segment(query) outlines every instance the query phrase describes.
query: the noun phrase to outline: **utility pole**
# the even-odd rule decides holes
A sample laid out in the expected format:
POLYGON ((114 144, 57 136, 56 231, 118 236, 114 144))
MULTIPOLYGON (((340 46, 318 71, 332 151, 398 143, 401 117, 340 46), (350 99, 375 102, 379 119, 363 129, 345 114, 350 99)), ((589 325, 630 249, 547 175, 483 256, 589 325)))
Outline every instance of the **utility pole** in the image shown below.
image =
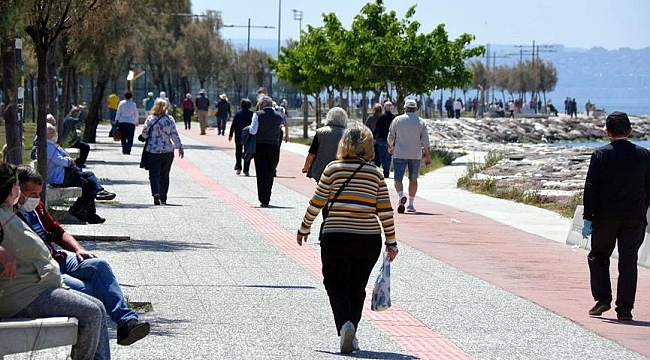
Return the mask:
MULTIPOLYGON (((257 26, 251 25, 251 20, 249 17, 247 25, 241 25, 225 24, 221 27, 238 28, 242 28, 247 27, 247 52, 246 56, 248 62, 250 53, 250 34, 251 28, 272 29, 276 27, 270 26, 257 26)), ((245 97, 249 97, 249 68, 248 63, 246 67, 245 92, 245 97)))

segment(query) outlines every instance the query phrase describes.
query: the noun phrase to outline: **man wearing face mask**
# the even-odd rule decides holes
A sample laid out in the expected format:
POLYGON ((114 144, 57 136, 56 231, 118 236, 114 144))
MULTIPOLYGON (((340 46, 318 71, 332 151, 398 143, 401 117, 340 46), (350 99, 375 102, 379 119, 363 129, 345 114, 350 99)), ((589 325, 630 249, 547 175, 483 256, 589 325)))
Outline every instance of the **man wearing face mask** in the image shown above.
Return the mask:
POLYGON ((107 261, 82 247, 71 234, 67 233, 49 213, 39 198, 43 188, 43 179, 34 169, 28 166, 22 165, 17 168, 17 175, 21 192, 17 198, 18 215, 44 242, 54 259, 58 262, 64 283, 71 288, 97 298, 104 304, 108 314, 117 325, 117 343, 121 345, 129 345, 147 336, 150 329, 149 323, 140 321, 137 314, 128 306, 116 277, 107 261), (63 251, 55 250, 54 243, 75 255, 63 251))

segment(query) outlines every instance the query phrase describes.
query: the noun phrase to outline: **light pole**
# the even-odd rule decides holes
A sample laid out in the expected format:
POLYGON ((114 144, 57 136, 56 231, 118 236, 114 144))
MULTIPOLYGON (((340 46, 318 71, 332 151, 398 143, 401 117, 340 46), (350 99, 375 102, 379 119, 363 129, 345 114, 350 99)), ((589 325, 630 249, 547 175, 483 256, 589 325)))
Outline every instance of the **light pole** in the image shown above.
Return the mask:
MULTIPOLYGON (((307 94, 303 94, 303 99, 302 103, 303 109, 303 138, 308 138, 308 124, 309 106, 307 94)), ((299 21, 299 37, 302 30, 303 11, 295 9, 292 9, 293 15, 293 19, 299 21)), ((318 107, 315 111, 319 111, 318 107)))
POLYGON ((299 27, 300 33, 302 30, 302 25, 301 25, 303 17, 303 11, 295 9, 292 9, 293 13, 293 19, 299 21, 299 27))
MULTIPOLYGON (((247 27, 247 60, 249 60, 250 48, 250 29, 252 28, 273 29, 276 27, 270 26, 252 26, 250 17, 248 21, 247 25, 239 25, 225 24, 221 27, 240 28, 247 27)), ((245 89, 246 91, 245 97, 248 97, 249 93, 249 88, 248 90, 249 82, 249 67, 247 63, 246 70, 246 85, 245 89)))

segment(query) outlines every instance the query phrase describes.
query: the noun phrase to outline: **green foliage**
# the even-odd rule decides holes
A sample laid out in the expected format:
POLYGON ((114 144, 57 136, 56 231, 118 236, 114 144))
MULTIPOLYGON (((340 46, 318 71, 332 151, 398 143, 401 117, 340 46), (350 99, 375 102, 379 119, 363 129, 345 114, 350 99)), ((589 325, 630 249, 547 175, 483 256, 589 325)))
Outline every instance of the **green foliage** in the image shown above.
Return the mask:
POLYGON ((485 160, 484 158, 485 163, 484 168, 489 168, 495 165, 501 160, 502 160, 504 156, 501 152, 494 150, 490 150, 485 156, 485 160))
POLYGON ((491 69, 487 69, 481 61, 476 60, 469 63, 470 68, 474 74, 472 85, 477 88, 479 84, 484 88, 491 86, 501 90, 509 92, 510 94, 519 93, 521 94, 529 92, 548 92, 554 90, 558 80, 557 68, 549 61, 545 62, 537 60, 533 62, 528 60, 516 64, 512 66, 501 66, 491 69))
POLYGON ((376 0, 363 6, 348 30, 343 27, 334 13, 323 15, 324 27, 309 27, 292 46, 283 48, 274 66, 279 78, 288 82, 305 93, 314 93, 326 88, 342 89, 349 86, 357 90, 387 91, 390 87, 397 92, 397 102, 400 107, 407 95, 425 93, 437 88, 465 87, 471 83, 472 73, 465 65, 467 60, 485 53, 482 46, 466 48, 475 37, 464 33, 456 39, 450 40, 443 24, 427 34, 419 33, 420 23, 413 20, 416 6, 411 6, 401 20, 394 11, 387 12, 382 0, 376 0))

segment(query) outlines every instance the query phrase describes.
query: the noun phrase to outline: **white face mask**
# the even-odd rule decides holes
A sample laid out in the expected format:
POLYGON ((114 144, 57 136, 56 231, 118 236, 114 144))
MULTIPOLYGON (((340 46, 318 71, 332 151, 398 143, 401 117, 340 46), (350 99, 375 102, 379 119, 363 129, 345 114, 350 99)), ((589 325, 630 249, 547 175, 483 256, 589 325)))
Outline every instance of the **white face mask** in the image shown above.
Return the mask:
POLYGON ((34 210, 38 205, 40 201, 40 198, 37 198, 30 197, 26 198, 24 203, 20 206, 20 210, 26 212, 30 212, 34 210))
POLYGON ((17 204, 21 194, 21 191, 19 187, 18 192, 18 193, 16 197, 14 198, 13 203, 14 207, 17 204))
POLYGON ((52 142, 56 143, 58 140, 58 133, 55 133, 51 139, 52 142))

